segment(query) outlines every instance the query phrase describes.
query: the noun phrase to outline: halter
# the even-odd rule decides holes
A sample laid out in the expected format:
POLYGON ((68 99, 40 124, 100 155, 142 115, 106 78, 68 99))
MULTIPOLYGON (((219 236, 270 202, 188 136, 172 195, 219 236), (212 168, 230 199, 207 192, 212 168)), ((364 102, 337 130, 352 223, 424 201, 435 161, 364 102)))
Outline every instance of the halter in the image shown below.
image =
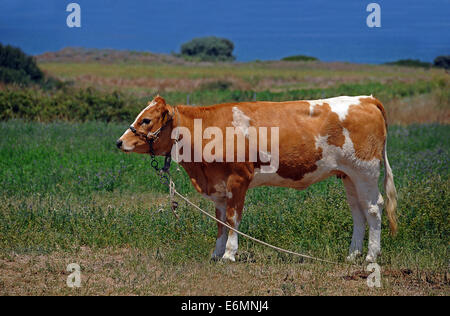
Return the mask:
POLYGON ((165 159, 164 166, 161 168, 158 167, 158 163, 155 158, 155 155, 153 147, 154 142, 158 139, 161 132, 168 124, 174 118, 176 106, 173 112, 170 116, 163 125, 154 132, 150 132, 147 134, 139 132, 130 124, 129 128, 135 136, 139 137, 145 140, 149 146, 149 153, 152 159, 151 166, 157 171, 161 170, 165 173, 167 173, 170 167, 171 159, 171 153, 166 154, 165 159))

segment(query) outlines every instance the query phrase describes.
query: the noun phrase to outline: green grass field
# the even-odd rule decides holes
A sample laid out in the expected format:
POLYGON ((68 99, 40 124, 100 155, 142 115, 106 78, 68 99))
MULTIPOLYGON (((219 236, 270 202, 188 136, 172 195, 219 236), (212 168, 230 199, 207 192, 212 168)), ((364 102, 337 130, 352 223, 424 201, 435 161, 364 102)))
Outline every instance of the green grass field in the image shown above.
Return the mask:
MULTIPOLYGON (((64 82, 60 87, 0 85, 0 289, 0 294, 55 295, 115 295, 119 294, 188 295, 449 295, 449 225, 450 79, 445 70, 343 63, 303 62, 194 63, 168 56, 145 55, 123 52, 108 52, 110 57, 59 54, 43 56, 39 65, 48 75, 64 82), (389 123, 388 156, 393 169, 398 195, 399 234, 394 238, 389 235, 387 219, 383 217, 382 254, 378 262, 382 268, 382 288, 373 290, 365 284, 368 274, 362 261, 350 266, 345 261, 352 234, 352 220, 341 179, 330 178, 303 191, 269 187, 256 188, 249 191, 240 230, 279 247, 338 262, 338 265, 323 264, 278 253, 241 238, 236 264, 209 261, 215 242, 217 224, 180 202, 178 221, 169 210, 168 192, 153 173, 148 156, 122 153, 115 148, 115 142, 135 116, 157 92, 171 104, 203 105, 252 100, 278 101, 298 99, 314 99, 344 95, 374 95, 385 105, 389 123), (66 265, 74 262, 80 264, 82 271, 82 288, 74 289, 66 287, 66 265)), ((214 205, 196 193, 183 170, 179 173, 173 165, 172 170, 178 190, 214 214, 214 205)))
MULTIPOLYGON (((166 267, 161 271, 176 271, 180 267, 195 266, 199 274, 221 275, 221 266, 208 261, 215 242, 216 224, 182 203, 179 209, 180 221, 176 220, 168 208, 167 191, 160 183, 149 165, 149 158, 143 155, 125 154, 115 148, 114 141, 126 129, 126 124, 93 122, 81 123, 39 123, 11 120, 0 124, 2 135, 0 142, 0 181, 2 189, 0 197, 0 270, 3 276, 14 275, 8 264, 20 258, 33 258, 34 265, 43 260, 49 266, 56 265, 54 255, 68 260, 92 253, 104 260, 121 256, 128 258, 119 260, 128 272, 143 269, 151 275, 150 267, 166 267), (143 262, 135 262, 135 258, 146 257, 143 262)), ((379 264, 389 271, 411 271, 414 293, 431 294, 449 294, 448 278, 449 244, 449 173, 450 127, 446 125, 412 125, 407 127, 393 126, 389 129, 388 152, 399 196, 399 234, 394 239, 388 235, 387 219, 383 217, 382 254, 379 264)), ((351 239, 352 221, 341 182, 334 177, 302 191, 268 187, 252 189, 248 194, 241 228, 244 232, 278 246, 343 263, 351 239)), ((294 274, 311 270, 313 275, 333 272, 333 268, 319 263, 299 263, 297 259, 268 250, 241 238, 238 263, 233 264, 242 275, 261 268, 287 270, 294 274)), ((161 288, 121 285, 122 294, 183 294, 182 282, 191 282, 193 293, 218 294, 220 290, 196 288, 195 278, 190 281, 182 278, 161 288)), ((213 205, 195 192, 183 171, 178 174, 173 165, 172 170, 179 190, 213 213, 213 205)), ((286 285, 282 282, 273 284, 272 294, 318 294, 317 288, 301 288, 297 279, 286 285)), ((383 291, 375 294, 409 293, 403 283, 388 275, 383 291)), ((4 276, 0 286, 0 293, 27 293, 26 286, 18 288, 10 283, 4 276)), ((108 286, 98 288, 98 283, 92 282, 77 294, 108 294, 108 286)), ((39 293, 68 294, 64 274, 59 283, 51 284, 48 292, 39 293)), ((350 268, 343 268, 344 276, 334 277, 343 282, 355 282, 350 268), (348 274, 351 281, 345 281, 348 274)), ((56 271, 45 271, 54 279, 66 266, 59 262, 56 271)), ((340 285, 322 288, 324 293, 339 294, 340 285)), ((95 273, 89 268, 95 260, 88 256, 84 269, 94 277, 95 273)), ((356 292, 367 291, 364 279, 360 279, 356 292)), ((247 294, 264 294, 257 290, 247 289, 247 294)), ((245 280, 249 285, 256 280, 245 280)))

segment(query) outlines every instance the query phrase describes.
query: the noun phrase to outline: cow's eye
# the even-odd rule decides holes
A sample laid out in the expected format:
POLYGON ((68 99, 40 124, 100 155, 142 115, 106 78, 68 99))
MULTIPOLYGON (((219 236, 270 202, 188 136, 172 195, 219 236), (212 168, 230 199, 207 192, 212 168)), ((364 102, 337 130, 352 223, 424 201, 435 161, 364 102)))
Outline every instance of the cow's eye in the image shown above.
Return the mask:
POLYGON ((141 124, 148 124, 152 121, 148 118, 145 118, 143 119, 141 124))

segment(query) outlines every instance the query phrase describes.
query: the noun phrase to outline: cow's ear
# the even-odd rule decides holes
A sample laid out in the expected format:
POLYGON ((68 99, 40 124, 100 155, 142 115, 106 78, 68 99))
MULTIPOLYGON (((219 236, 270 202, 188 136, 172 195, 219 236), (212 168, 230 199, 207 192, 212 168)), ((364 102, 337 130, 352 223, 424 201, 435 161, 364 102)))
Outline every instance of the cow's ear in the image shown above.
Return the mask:
POLYGON ((158 95, 152 100, 158 104, 162 105, 166 105, 166 103, 163 97, 162 97, 158 95))

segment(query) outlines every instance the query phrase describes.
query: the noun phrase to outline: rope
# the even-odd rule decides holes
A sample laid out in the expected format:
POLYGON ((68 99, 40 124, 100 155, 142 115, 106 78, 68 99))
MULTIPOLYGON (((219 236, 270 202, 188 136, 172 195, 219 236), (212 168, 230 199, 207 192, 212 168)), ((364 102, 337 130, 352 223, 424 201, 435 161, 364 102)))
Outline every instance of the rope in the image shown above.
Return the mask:
POLYGON ((176 211, 177 206, 178 208, 178 204, 175 200, 174 202, 175 185, 171 178, 168 180, 170 181, 169 186, 170 205, 170 207, 175 217, 179 220, 179 217, 176 211))
POLYGON ((339 263, 303 254, 288 250, 275 246, 253 237, 238 230, 232 227, 226 223, 218 219, 214 216, 210 214, 206 211, 202 209, 188 199, 173 188, 173 193, 198 210, 210 218, 226 227, 231 230, 242 236, 254 241, 255 242, 276 250, 282 252, 301 257, 317 261, 338 265, 339 263))

